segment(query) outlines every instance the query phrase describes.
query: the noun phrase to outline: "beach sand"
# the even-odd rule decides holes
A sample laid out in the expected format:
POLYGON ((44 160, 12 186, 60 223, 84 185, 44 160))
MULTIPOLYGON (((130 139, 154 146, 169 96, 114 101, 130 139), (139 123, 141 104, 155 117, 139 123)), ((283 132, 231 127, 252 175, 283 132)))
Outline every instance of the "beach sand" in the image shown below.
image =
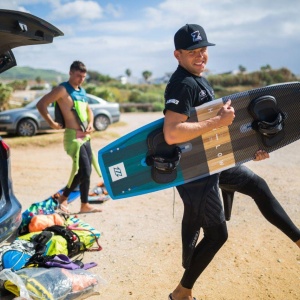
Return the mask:
MULTIPOLYGON (((103 250, 99 252, 85 252, 83 262, 95 261, 99 265, 89 271, 98 275, 103 279, 97 289, 101 295, 92 296, 88 299, 115 300, 167 300, 168 294, 176 287, 183 273, 181 262, 181 238, 180 233, 183 208, 180 198, 175 189, 168 189, 162 191, 121 200, 110 200, 100 206, 104 211, 100 213, 80 215, 80 218, 91 224, 102 233, 100 240, 103 250)), ((193 295, 199 300, 225 300, 262 299, 291 300, 300 299, 300 249, 280 231, 265 220, 251 198, 236 193, 231 219, 228 223, 229 239, 195 284, 193 295)), ((14 192, 25 210, 31 203, 43 200, 65 185, 69 176, 72 161, 64 152, 62 142, 46 147, 19 146, 11 149, 11 163, 14 192)), ((296 225, 300 227, 300 204, 299 200, 300 158, 299 152, 300 142, 296 142, 271 154, 271 158, 261 162, 250 162, 246 164, 269 183, 272 191, 296 225)), ((125 113, 121 115, 122 126, 111 126, 106 130, 113 136, 120 136, 142 125, 161 117, 162 113, 125 113)), ((95 138, 92 142, 92 147, 96 151, 111 142, 114 138, 105 139, 95 138)), ((69 206, 74 213, 79 210, 80 201, 78 199, 69 206)), ((91 179, 91 187, 99 181, 94 170, 91 179)))

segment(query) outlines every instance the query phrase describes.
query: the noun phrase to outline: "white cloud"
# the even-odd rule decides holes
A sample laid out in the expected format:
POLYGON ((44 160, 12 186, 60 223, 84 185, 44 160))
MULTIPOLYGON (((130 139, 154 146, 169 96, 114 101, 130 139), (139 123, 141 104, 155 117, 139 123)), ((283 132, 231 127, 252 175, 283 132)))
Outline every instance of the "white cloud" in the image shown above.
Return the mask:
POLYGON ((113 18, 119 18, 123 15, 123 11, 121 6, 119 5, 114 5, 111 3, 109 3, 109 5, 108 3, 104 9, 106 14, 107 13, 109 15, 113 16, 113 18))
POLYGON ((175 69, 177 64, 173 56, 173 37, 175 32, 186 23, 198 23, 205 28, 209 40, 218 46, 209 48, 210 56, 208 67, 214 72, 223 72, 235 69, 241 64, 245 66, 249 71, 255 70, 263 65, 269 64, 274 68, 285 66, 300 75, 300 62, 296 54, 300 46, 300 23, 298 15, 300 8, 300 0, 289 0, 289 6, 280 0, 267 1, 255 0, 240 1, 236 0, 191 0, 187 1, 177 0, 152 1, 140 0, 137 6, 142 9, 135 12, 136 6, 135 1, 117 2, 100 1, 46 0, 13 0, 14 5, 23 6, 25 10, 31 8, 26 3, 38 2, 45 9, 39 11, 44 13, 38 16, 44 18, 65 33, 64 37, 55 38, 52 45, 42 46, 42 54, 32 49, 38 46, 28 47, 22 47, 16 56, 20 66, 31 64, 42 67, 43 63, 61 71, 67 70, 74 59, 80 59, 100 72, 114 76, 124 73, 126 68, 130 68, 134 74, 139 74, 146 69, 150 70, 154 76, 160 76, 175 69), (31 59, 33 51, 36 55, 31 59), (27 53, 24 57, 21 53, 27 53))
MULTIPOLYGON (((97 2, 93 1, 86 1, 78 0, 76 1, 71 2, 64 4, 62 4, 56 7, 51 14, 53 17, 53 19, 60 19, 62 18, 66 20, 71 19, 77 20, 80 21, 89 21, 99 19, 101 19, 103 15, 103 10, 99 4, 97 2)), ((76 24, 76 20, 74 23, 76 24)))
POLYGON ((28 12, 25 8, 25 7, 17 3, 19 2, 15 0, 8 1, 6 0, 0 0, 0 8, 3 9, 14 10, 18 10, 24 12, 28 12))

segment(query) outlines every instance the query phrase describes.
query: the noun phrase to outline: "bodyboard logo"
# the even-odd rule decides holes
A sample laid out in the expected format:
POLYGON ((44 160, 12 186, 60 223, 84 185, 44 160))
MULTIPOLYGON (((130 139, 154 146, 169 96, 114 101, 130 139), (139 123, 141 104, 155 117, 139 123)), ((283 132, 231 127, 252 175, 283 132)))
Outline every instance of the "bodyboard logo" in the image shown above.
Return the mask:
POLYGON ((111 176, 112 182, 114 182, 116 181, 127 177, 126 169, 125 168, 124 163, 120 163, 109 167, 109 171, 111 176))

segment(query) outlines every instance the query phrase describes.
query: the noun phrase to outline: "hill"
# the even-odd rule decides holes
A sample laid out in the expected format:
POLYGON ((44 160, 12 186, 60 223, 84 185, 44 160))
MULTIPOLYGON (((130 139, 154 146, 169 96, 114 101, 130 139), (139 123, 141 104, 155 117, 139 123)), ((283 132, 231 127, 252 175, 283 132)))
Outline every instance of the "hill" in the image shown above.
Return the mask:
POLYGON ((0 81, 1 79, 8 80, 35 80, 38 76, 43 81, 50 82, 67 80, 68 76, 69 75, 58 72, 54 70, 44 69, 37 69, 29 67, 17 67, 19 66, 12 68, 9 70, 0 75, 0 81))

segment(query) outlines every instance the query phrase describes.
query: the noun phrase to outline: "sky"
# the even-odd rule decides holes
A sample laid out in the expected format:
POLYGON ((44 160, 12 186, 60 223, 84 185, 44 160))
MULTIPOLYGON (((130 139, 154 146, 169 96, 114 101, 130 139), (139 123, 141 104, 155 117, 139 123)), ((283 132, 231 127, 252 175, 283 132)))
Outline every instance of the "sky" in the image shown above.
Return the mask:
POLYGON ((205 30, 209 41, 217 45, 209 48, 209 59, 207 67, 211 73, 216 74, 237 70, 242 65, 249 72, 258 70, 263 66, 269 65, 274 69, 286 67, 296 75, 300 75, 300 0, 283 1, 279 0, 220 0, 216 1, 206 0, 73 0, 0 0, 0 8, 27 12, 45 20, 62 31, 64 36, 54 38, 52 44, 31 46, 15 48, 14 52, 18 66, 29 66, 34 68, 51 69, 67 74, 71 63, 75 60, 80 60, 85 63, 88 69, 113 77, 125 75, 126 69, 130 69, 132 76, 140 78, 143 71, 151 71, 153 78, 158 78, 173 72, 177 66, 177 62, 173 55, 174 49, 173 36, 179 28, 188 23, 201 25, 205 30))

